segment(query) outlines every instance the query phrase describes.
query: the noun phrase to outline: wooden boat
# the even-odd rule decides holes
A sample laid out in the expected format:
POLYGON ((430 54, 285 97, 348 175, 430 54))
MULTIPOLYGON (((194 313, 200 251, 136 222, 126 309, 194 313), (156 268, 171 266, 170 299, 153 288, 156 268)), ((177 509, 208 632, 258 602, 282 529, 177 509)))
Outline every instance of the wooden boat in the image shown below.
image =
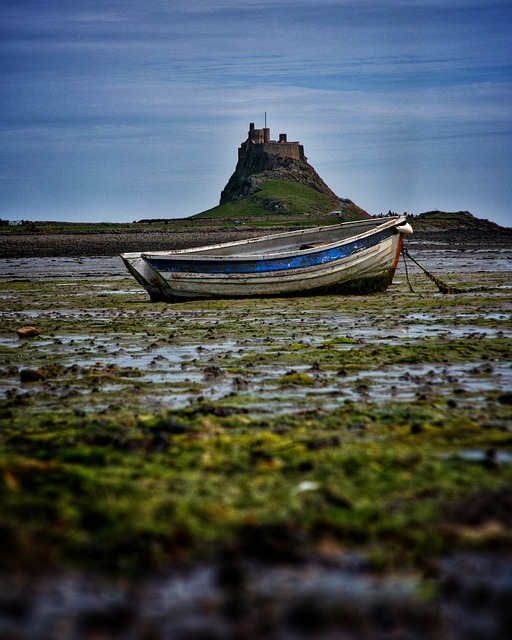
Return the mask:
POLYGON ((381 218, 370 218, 359 221, 287 232, 238 241, 183 250, 126 254, 121 255, 129 271, 148 292, 152 300, 175 302, 195 299, 317 295, 330 294, 358 294, 385 291, 392 281, 401 251, 403 234, 413 233, 404 216, 381 218))

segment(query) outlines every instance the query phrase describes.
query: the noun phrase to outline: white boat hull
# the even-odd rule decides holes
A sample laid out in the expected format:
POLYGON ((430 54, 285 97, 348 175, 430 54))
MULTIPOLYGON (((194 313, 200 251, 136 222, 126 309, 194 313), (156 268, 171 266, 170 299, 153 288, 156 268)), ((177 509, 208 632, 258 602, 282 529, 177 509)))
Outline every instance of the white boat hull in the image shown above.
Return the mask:
POLYGON ((283 296, 296 294, 321 293, 328 289, 339 286, 340 293, 344 288, 340 286, 355 280, 383 277, 384 281, 394 275, 394 261, 401 237, 397 235, 383 243, 362 252, 355 257, 326 266, 309 267, 284 273, 278 272, 263 274, 235 274, 159 273, 161 285, 174 297, 183 298, 219 298, 283 296))
POLYGON ((412 232, 404 217, 379 220, 368 220, 360 222, 284 233, 266 237, 185 250, 142 254, 123 254, 123 260, 132 274, 148 291, 153 300, 173 301, 215 298, 233 298, 358 293, 384 291, 392 281, 402 246, 402 234, 412 232))

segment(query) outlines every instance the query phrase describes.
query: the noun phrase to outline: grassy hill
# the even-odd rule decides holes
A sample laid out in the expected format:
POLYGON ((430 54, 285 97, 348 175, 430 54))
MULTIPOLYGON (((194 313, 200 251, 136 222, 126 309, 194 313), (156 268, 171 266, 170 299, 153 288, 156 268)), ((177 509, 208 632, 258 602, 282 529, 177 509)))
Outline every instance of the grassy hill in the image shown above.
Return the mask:
MULTIPOLYGON (((261 183, 257 191, 251 195, 239 200, 222 204, 191 217, 194 218, 227 218, 269 216, 273 216, 277 218, 281 215, 301 217, 305 215, 318 217, 322 217, 333 211, 333 202, 329 196, 301 183, 290 180, 271 179, 261 183)), ((369 215, 349 200, 341 200, 337 209, 342 212, 341 218, 346 221, 360 219, 369 215)))

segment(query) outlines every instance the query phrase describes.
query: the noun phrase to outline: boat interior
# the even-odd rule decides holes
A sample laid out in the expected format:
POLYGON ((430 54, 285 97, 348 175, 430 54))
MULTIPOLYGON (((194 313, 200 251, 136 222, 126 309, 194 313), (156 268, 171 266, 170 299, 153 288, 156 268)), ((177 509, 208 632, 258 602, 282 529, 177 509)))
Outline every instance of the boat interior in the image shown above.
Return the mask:
POLYGON ((397 223, 397 217, 392 218, 372 218, 350 223, 346 223, 338 225, 299 230, 228 243, 194 248, 173 252, 147 252, 151 256, 166 255, 175 258, 184 257, 182 258, 208 255, 212 257, 245 257, 302 251, 309 250, 339 241, 348 240, 356 236, 367 232, 391 222, 397 223))

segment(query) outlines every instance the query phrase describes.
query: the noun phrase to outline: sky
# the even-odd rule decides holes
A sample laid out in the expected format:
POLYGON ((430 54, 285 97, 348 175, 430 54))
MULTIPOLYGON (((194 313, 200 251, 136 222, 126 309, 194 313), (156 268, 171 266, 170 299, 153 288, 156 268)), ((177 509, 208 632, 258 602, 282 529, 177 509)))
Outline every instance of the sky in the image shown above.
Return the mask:
POLYGON ((263 128, 265 111, 273 140, 282 132, 303 144, 308 160, 338 197, 349 198, 369 213, 467 210, 479 217, 512 227, 512 0, 122 0, 0 0, 0 219, 120 222, 151 218, 182 218, 214 207, 236 165, 238 146, 246 139, 250 121, 263 128))

